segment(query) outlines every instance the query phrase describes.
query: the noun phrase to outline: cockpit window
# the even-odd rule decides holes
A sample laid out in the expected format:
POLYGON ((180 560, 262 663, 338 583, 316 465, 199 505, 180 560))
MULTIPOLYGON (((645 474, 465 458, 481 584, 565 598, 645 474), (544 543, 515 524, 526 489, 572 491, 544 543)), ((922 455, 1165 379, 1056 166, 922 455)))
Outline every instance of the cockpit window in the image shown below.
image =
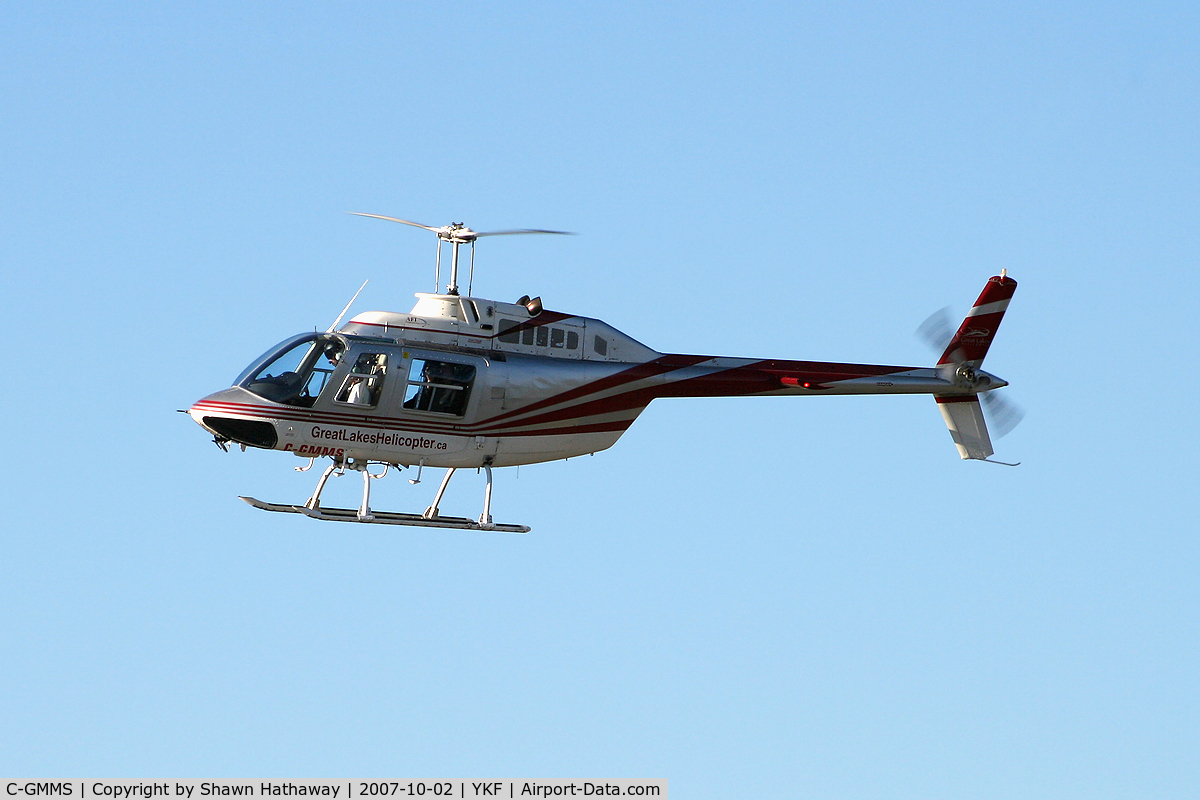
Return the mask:
POLYGON ((362 353, 358 357, 335 399, 339 402, 349 403, 366 407, 374 407, 378 403, 387 369, 387 355, 383 353, 362 353))
POLYGON ((265 399, 289 405, 311 407, 324 388, 345 350, 345 344, 339 337, 329 334, 308 333, 287 340, 260 357, 238 377, 235 384, 265 399))
POLYGON ((413 358, 409 371, 408 386, 403 404, 405 409, 425 411, 462 416, 465 412, 476 370, 474 366, 470 365, 413 358))

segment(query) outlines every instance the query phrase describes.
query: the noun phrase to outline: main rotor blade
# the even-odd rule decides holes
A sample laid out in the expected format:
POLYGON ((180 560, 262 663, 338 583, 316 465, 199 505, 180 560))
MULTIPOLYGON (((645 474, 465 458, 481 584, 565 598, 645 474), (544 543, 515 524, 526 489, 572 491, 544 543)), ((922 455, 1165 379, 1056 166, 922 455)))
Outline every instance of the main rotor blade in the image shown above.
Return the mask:
POLYGON ((1024 417, 1024 412, 1016 405, 995 394, 995 390, 980 394, 980 398, 991 420, 992 428, 998 438, 1006 435, 1014 429, 1024 417))
POLYGON ((400 223, 428 230, 436 233, 440 233, 442 229, 436 228, 412 221, 402 219, 388 216, 359 212, 346 212, 355 215, 373 218, 400 223))
POLYGON ((576 233, 560 231, 535 229, 519 229, 515 230, 508 230, 485 232, 472 232, 471 237, 475 238, 487 236, 527 234, 544 234, 567 235, 577 235, 576 233))

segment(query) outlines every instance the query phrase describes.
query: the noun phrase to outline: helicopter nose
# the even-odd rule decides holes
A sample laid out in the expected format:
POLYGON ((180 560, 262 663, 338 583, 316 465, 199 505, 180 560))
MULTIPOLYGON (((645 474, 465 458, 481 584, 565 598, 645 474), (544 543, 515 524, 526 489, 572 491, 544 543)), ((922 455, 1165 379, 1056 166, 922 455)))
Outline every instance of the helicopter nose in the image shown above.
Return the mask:
POLYGON ((268 421, 252 418, 249 406, 243 396, 244 390, 234 387, 207 396, 196 402, 187 412, 197 424, 217 437, 244 445, 273 450, 279 439, 274 425, 268 421))

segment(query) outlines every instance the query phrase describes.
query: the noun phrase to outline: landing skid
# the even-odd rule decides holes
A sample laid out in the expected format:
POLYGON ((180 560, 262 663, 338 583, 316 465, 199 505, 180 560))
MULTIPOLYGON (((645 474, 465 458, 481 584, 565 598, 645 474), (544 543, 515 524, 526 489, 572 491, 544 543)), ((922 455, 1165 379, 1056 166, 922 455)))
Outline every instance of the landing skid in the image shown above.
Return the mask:
MULTIPOLYGON (((489 461, 482 465, 486 478, 483 513, 477 521, 459 517, 442 517, 438 507, 450 480, 457 468, 448 468, 431 505, 420 515, 390 512, 373 512, 369 504, 371 480, 385 477, 391 464, 383 461, 384 471, 377 475, 370 472, 370 462, 362 459, 335 460, 324 471, 313 494, 304 505, 274 504, 243 496, 239 498, 258 509, 276 512, 303 514, 311 518, 326 521, 373 523, 487 531, 494 530, 507 533, 527 533, 532 529, 522 525, 494 523, 490 512, 492 489, 492 468, 489 461), (357 510, 321 507, 320 496, 330 476, 345 474, 347 469, 361 472, 363 476, 363 496, 361 505, 357 510)), ((316 462, 313 458, 306 467, 295 467, 299 471, 306 471, 316 462)))
POLYGON ((360 518, 358 509, 329 508, 323 507, 315 509, 303 506, 268 503, 251 497, 238 497, 253 507, 267 511, 303 514, 317 520, 415 526, 523 534, 532 530, 527 526, 521 525, 492 523, 484 527, 477 521, 466 518, 440 516, 430 519, 420 515, 389 512, 372 511, 369 519, 360 518))

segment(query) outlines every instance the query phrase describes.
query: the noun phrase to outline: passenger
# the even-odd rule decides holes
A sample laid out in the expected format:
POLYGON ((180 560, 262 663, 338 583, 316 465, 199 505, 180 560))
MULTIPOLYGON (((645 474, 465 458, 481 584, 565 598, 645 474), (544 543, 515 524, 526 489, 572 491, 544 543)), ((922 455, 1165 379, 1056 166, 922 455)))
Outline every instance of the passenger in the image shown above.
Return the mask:
POLYGON ((379 389, 385 373, 386 356, 382 354, 362 354, 359 358, 338 399, 343 402, 369 406, 373 406, 377 402, 379 389))
POLYGON ((351 385, 346 402, 363 405, 373 405, 372 394, 366 377, 351 376, 351 385))

